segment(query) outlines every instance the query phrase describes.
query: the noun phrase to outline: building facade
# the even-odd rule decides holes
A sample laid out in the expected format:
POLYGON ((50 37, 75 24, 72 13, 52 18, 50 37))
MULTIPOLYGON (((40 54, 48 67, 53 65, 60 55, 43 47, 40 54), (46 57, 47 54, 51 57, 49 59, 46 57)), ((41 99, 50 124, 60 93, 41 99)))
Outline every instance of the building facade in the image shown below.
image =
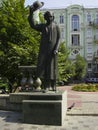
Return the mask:
POLYGON ((87 64, 87 77, 98 77, 98 8, 84 8, 83 6, 77 5, 72 5, 66 8, 60 9, 43 9, 42 12, 43 13, 48 10, 52 12, 55 18, 55 20, 60 27, 61 33, 61 42, 65 42, 66 47, 69 49, 70 53, 69 57, 71 60, 75 60, 77 54, 80 54, 85 60, 87 64))

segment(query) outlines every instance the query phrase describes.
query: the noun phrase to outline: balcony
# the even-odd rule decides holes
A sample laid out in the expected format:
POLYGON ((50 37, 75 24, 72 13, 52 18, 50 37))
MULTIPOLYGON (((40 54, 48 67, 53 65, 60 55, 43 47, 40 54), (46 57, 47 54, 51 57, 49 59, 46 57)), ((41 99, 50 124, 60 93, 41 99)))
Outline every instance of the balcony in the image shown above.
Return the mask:
POLYGON ((97 45, 98 43, 98 36, 94 36, 94 41, 97 45))
POLYGON ((83 47, 84 46, 76 45, 72 45, 68 47, 71 49, 82 49, 83 47))
POLYGON ((92 21, 90 21, 89 24, 89 26, 93 26, 94 22, 92 21))
POLYGON ((91 55, 87 55, 87 58, 86 56, 87 61, 89 61, 93 60, 93 56, 91 55))
POLYGON ((95 28, 98 28, 98 19, 95 19, 93 25, 95 28))
POLYGON ((89 26, 91 26, 95 28, 98 28, 98 19, 93 20, 95 21, 90 21, 89 24, 89 26))
POLYGON ((92 68, 88 68, 87 70, 88 72, 92 72, 92 68))
POLYGON ((93 72, 98 74, 98 68, 94 68, 93 71, 93 72))
POLYGON ((94 58, 97 59, 98 59, 98 52, 95 52, 94 54, 94 58))
POLYGON ((90 43, 93 42, 93 37, 89 36, 91 37, 86 37, 86 42, 90 43))

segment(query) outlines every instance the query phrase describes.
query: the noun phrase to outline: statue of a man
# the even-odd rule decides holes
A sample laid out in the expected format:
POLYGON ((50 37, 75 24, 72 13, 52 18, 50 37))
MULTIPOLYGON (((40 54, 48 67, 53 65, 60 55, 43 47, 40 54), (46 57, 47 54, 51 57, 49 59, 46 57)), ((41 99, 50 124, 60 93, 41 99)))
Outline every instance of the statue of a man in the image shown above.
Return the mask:
MULTIPOLYGON (((58 26, 54 21, 54 17, 51 12, 47 11, 46 11, 44 15, 44 20, 45 18, 46 23, 35 24, 33 15, 35 10, 36 10, 35 5, 35 2, 33 7, 32 5, 30 8, 30 13, 28 19, 30 26, 34 29, 40 32, 41 32, 41 38, 39 51, 37 67, 37 71, 36 76, 40 78, 43 77, 44 83, 43 83, 45 91, 46 90, 48 90, 51 86, 54 91, 56 88, 57 71, 57 56, 59 45, 60 34, 60 30, 58 26)), ((39 4, 38 2, 38 0, 36 4, 39 4)), ((43 4, 43 2, 40 3, 41 4, 43 4)))

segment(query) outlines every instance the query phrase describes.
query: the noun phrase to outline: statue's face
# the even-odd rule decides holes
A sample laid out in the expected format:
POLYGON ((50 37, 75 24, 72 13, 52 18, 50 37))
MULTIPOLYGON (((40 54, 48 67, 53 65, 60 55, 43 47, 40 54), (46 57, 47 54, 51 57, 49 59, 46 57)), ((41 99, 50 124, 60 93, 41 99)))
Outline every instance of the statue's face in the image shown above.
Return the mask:
POLYGON ((51 17, 47 16, 45 20, 48 21, 52 21, 53 19, 52 15, 51 17))
POLYGON ((48 21, 52 21, 53 20, 53 16, 52 16, 51 12, 47 11, 44 15, 45 20, 48 22, 48 21))

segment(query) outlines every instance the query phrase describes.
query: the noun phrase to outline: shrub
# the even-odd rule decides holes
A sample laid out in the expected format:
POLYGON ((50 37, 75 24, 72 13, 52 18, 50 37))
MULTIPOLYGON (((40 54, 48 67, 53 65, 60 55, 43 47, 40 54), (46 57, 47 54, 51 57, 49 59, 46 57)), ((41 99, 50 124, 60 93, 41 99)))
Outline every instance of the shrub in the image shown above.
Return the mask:
POLYGON ((8 91, 9 88, 8 81, 6 78, 1 78, 0 76, 0 89, 3 90, 8 91))
POLYGON ((77 84, 72 87, 72 90, 78 91, 89 92, 98 92, 98 84, 86 84, 82 83, 84 84, 77 84))

